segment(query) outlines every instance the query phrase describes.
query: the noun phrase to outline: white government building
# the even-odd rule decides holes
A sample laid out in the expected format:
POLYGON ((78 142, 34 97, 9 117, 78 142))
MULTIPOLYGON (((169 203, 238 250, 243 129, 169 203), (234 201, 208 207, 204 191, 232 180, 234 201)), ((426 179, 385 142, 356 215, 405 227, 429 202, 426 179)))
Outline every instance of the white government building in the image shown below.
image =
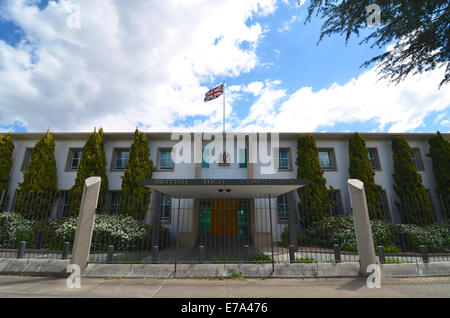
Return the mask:
MULTIPOLYGON (((217 180, 217 184, 212 183, 207 187, 182 187, 175 185, 164 187, 166 193, 160 201, 162 206, 161 217, 162 224, 171 230, 171 237, 179 233, 192 243, 196 236, 208 222, 210 234, 215 231, 218 236, 240 235, 242 222, 247 228, 246 233, 250 232, 254 240, 259 236, 267 235, 267 231, 261 229, 268 225, 260 226, 261 214, 255 213, 255 209, 269 209, 271 222, 277 233, 274 239, 279 240, 282 229, 286 226, 288 217, 286 196, 280 194, 293 190, 289 186, 277 185, 277 180, 297 180, 297 145, 298 133, 278 133, 278 143, 268 143, 268 149, 272 149, 276 165, 274 173, 266 174, 262 171, 263 164, 256 152, 261 150, 256 141, 266 138, 266 133, 257 134, 241 133, 230 134, 245 142, 233 144, 234 151, 227 151, 227 162, 209 163, 198 161, 198 155, 210 142, 199 133, 183 134, 192 137, 191 150, 191 157, 197 156, 197 163, 193 162, 174 163, 171 157, 171 150, 179 142, 172 140, 172 133, 163 133, 146 133, 150 144, 151 158, 157 168, 153 175, 153 179, 202 180, 217 180), (245 222, 235 213, 232 218, 226 218, 221 221, 231 223, 231 229, 225 230, 211 229, 218 218, 218 208, 214 214, 214 200, 208 200, 214 196, 232 199, 248 198, 243 204, 229 205, 226 209, 246 210, 245 222), (256 187, 241 187, 237 184, 226 185, 223 180, 258 180, 273 180, 274 184, 256 187), (183 210, 183 225, 176 221, 180 215, 178 202, 182 202, 183 210), (199 216, 207 204, 213 212, 207 215, 199 216), (264 202, 257 198, 261 195, 272 195, 270 200, 266 198, 264 202), (245 157, 244 162, 238 162, 240 158, 245 157), (205 221, 205 216, 211 219, 205 221)), ((390 140, 395 136, 401 135, 406 139, 413 151, 412 155, 432 203, 435 219, 441 222, 444 218, 435 189, 436 183, 433 175, 431 159, 426 156, 429 150, 428 139, 433 134, 417 133, 390 134, 386 133, 363 133, 375 175, 375 182, 383 188, 382 210, 387 221, 398 223, 400 219, 394 203, 395 197, 393 176, 394 170, 390 140)), ((349 163, 348 146, 351 133, 313 133, 319 153, 320 160, 328 186, 332 186, 335 190, 336 205, 333 214, 342 214, 351 211, 347 186, 349 163)), ((82 149, 91 133, 53 133, 56 147, 55 152, 57 164, 58 190, 68 190, 73 186, 82 153, 82 149)), ((120 197, 121 181, 128 158, 129 150, 134 138, 134 133, 130 132, 112 133, 104 132, 111 210, 117 209, 117 204, 120 197)), ((10 175, 9 196, 13 197, 31 157, 31 150, 44 133, 13 133, 12 138, 15 146, 13 154, 13 164, 10 175)), ((65 202, 60 202, 54 206, 54 216, 64 216, 65 202)), ((146 218, 151 221, 151 207, 146 218)), ((448 139, 450 134, 442 134, 448 139)))

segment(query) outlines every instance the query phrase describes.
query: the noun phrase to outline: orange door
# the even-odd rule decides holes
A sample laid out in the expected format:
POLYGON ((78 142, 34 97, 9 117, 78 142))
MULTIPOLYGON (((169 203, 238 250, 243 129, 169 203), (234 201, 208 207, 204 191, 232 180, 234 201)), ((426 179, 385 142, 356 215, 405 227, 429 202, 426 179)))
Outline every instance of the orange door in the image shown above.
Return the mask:
POLYGON ((211 235, 218 237, 230 237, 237 236, 238 232, 238 222, 236 202, 235 200, 224 199, 222 200, 213 200, 212 203, 211 228, 211 235))

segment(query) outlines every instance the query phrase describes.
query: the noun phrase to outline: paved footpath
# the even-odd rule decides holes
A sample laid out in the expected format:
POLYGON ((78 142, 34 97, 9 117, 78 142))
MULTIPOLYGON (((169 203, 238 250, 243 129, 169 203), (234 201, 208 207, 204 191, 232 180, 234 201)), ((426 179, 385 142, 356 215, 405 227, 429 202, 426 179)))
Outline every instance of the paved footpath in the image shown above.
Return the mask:
POLYGON ((0 298, 25 297, 74 297, 91 298, 100 297, 167 298, 269 298, 330 297, 450 297, 450 277, 402 278, 387 278, 381 280, 381 288, 368 289, 365 279, 349 278, 336 278, 326 279, 322 278, 294 279, 227 279, 223 280, 215 279, 121 279, 107 278, 103 279, 81 278, 81 289, 70 289, 66 287, 66 280, 59 278, 19 276, 0 276, 0 298))

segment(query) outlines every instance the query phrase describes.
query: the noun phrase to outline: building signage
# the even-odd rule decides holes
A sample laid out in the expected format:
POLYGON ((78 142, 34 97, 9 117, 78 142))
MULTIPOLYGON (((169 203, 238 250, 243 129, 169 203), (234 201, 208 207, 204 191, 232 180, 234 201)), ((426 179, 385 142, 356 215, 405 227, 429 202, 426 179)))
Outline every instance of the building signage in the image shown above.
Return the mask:
POLYGON ((149 180, 144 180, 140 183, 145 186, 160 186, 191 185, 307 185, 308 181, 304 179, 151 179, 149 180))

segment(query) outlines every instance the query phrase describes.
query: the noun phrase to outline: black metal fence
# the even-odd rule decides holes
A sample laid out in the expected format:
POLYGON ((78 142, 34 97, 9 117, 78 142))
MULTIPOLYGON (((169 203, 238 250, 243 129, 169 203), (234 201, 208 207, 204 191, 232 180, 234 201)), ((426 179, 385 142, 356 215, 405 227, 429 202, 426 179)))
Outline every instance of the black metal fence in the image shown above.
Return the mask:
POLYGON ((73 244, 73 238, 64 239, 60 231, 61 225, 65 222, 60 217, 60 212, 64 207, 64 203, 70 200, 68 193, 59 191, 42 193, 34 192, 21 193, 17 192, 13 198, 9 198, 4 190, 0 196, 2 200, 0 205, 2 209, 0 215, 0 257, 5 258, 38 258, 67 259, 70 254, 70 250, 73 244))
MULTIPOLYGON (((313 205, 307 200, 296 201, 294 223, 290 217, 289 206, 293 204, 284 196, 273 198, 266 194, 256 198, 227 199, 223 197, 204 199, 174 198, 163 195, 156 201, 148 192, 126 196, 117 191, 99 199, 91 247, 90 262, 111 263, 321 263, 358 262, 357 247, 351 211, 335 204, 313 205), (295 234, 297 240, 290 239, 289 227, 295 234)), ((80 198, 73 198, 67 190, 49 193, 18 193, 12 198, 8 198, 5 193, 1 193, 0 234, 0 257, 43 258, 68 258, 73 244, 77 220, 73 205, 79 203, 80 198)), ((401 224, 393 224, 384 220, 371 220, 375 249, 381 263, 427 262, 450 261, 450 240, 448 220, 437 224, 436 211, 425 209, 410 198, 404 198, 396 208, 398 214, 401 218, 401 224)))

